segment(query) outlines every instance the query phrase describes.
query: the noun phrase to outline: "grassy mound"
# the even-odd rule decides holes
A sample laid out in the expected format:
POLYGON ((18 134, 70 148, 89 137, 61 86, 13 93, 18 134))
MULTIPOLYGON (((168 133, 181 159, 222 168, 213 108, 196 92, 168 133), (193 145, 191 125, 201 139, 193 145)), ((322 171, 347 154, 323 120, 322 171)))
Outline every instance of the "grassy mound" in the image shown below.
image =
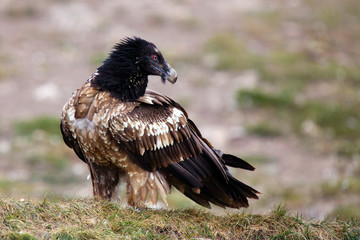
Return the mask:
POLYGON ((0 215, 2 220, 0 224, 0 239, 116 239, 120 238, 133 239, 181 239, 200 238, 223 239, 360 239, 360 222, 355 220, 346 221, 334 220, 329 220, 318 222, 306 220, 299 216, 290 216, 284 207, 280 206, 274 209, 269 215, 252 215, 241 213, 218 216, 199 210, 190 209, 156 210, 147 209, 137 210, 121 207, 116 203, 104 202, 87 199, 66 200, 58 199, 51 200, 45 199, 39 202, 31 201, 17 201, 7 198, 0 198, 0 215))

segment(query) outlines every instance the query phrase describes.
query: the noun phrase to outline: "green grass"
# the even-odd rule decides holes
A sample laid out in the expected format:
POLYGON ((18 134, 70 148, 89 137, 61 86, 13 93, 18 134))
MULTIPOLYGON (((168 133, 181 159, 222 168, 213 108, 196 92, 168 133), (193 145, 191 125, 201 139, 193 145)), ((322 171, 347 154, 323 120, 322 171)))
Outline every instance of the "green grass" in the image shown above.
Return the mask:
POLYGON ((0 190, 2 194, 9 194, 12 190, 16 189, 19 185, 19 182, 15 181, 8 180, 6 179, 1 179, 0 177, 0 190))
POLYGON ((243 159, 244 159, 251 164, 257 165, 271 163, 275 162, 276 160, 267 156, 257 155, 247 155, 249 156, 244 156, 243 159))
POLYGON ((360 217, 360 209, 358 205, 352 204, 354 205, 346 205, 338 207, 330 214, 330 217, 336 217, 343 220, 346 219, 359 219, 360 217))
MULTIPOLYGON (((304 122, 311 120, 319 130, 324 139, 332 138, 336 139, 336 151, 341 155, 350 157, 359 153, 359 141, 358 137, 360 134, 360 112, 357 105, 349 104, 345 106, 335 102, 325 102, 313 100, 306 101, 298 103, 294 96, 285 92, 275 93, 266 92, 258 90, 239 90, 237 99, 239 106, 249 108, 264 109, 270 111, 268 114, 276 118, 287 122, 294 132, 301 136, 306 135, 303 128, 304 122)), ((264 134, 272 134, 272 129, 267 126, 259 126, 250 129, 250 132, 258 132, 264 134)))
POLYGON ((356 177, 349 177, 342 181, 330 182, 327 181, 321 184, 320 188, 324 197, 334 197, 341 192, 348 194, 356 194, 356 195, 360 194, 360 180, 359 178, 355 176, 356 177))
POLYGON ((50 135, 55 135, 60 136, 60 117, 42 116, 41 117, 37 117, 32 119, 23 121, 21 120, 15 121, 13 125, 14 129, 16 135, 23 136, 31 136, 36 131, 41 131, 50 135))
POLYGON ((205 53, 213 54, 216 58, 215 70, 229 70, 242 71, 250 68, 254 68, 259 70, 263 68, 264 61, 261 55, 257 55, 252 53, 248 51, 244 45, 236 39, 233 35, 227 34, 220 34, 215 36, 206 43, 205 48, 205 53))
MULTIPOLYGON (((36 195, 34 194, 39 185, 34 183, 30 181, 5 179, 1 177, 0 180, 0 190, 1 196, 15 196, 20 197, 34 195, 32 196, 36 195)), ((44 192, 41 192, 41 193, 37 195, 40 199, 43 195, 44 197, 44 192)))
POLYGON ((65 157, 64 154, 56 154, 48 152, 47 153, 30 155, 26 159, 26 165, 29 170, 30 174, 30 181, 39 182, 46 182, 47 185, 55 186, 63 184, 63 185, 72 184, 79 182, 79 179, 72 174, 71 173, 71 166, 68 158, 65 157))
POLYGON ((7 157, 10 162, 19 169, 23 169, 26 180, 12 181, 0 177, 0 192, 7 194, 11 194, 14 196, 21 196, 23 193, 32 195, 41 196, 48 191, 58 193, 63 192, 63 189, 75 184, 85 181, 85 176, 79 176, 73 171, 74 166, 71 162, 71 158, 82 163, 73 154, 72 150, 65 145, 62 139, 59 126, 60 122, 59 117, 46 116, 42 116, 27 120, 18 120, 13 123, 13 131, 14 133, 12 141, 11 152, 7 157), (7 181, 9 185, 13 187, 7 187, 7 181))
MULTIPOLYGON (((360 12, 356 10, 357 0, 351 0, 339 1, 331 0, 324 4, 320 0, 302 1, 295 9, 286 4, 282 4, 273 9, 267 9, 244 14, 239 20, 240 24, 230 32, 221 32, 216 34, 205 43, 204 54, 211 55, 215 62, 210 66, 216 70, 229 71, 235 73, 250 69, 256 71, 259 79, 259 90, 240 90, 238 96, 238 101, 241 106, 247 106, 262 110, 262 117, 266 119, 280 119, 277 126, 271 124, 272 128, 281 128, 285 122, 294 133, 303 136, 308 134, 304 132, 304 124, 306 120, 314 125, 319 131, 311 135, 327 149, 337 152, 339 156, 350 159, 356 157, 360 154, 360 142, 357 138, 360 134, 360 111, 358 107, 360 103, 357 90, 360 84, 360 46, 352 44, 360 38, 360 12), (318 87, 329 84, 330 88, 324 87, 318 87)), ((252 134, 266 135, 270 126, 263 126, 249 126, 248 132, 252 134)))
POLYGON ((32 5, 23 5, 15 6, 15 5, 4 10, 7 17, 14 19, 23 18, 31 18, 37 16, 38 14, 39 13, 37 8, 36 8, 32 5))
POLYGON ((31 167, 36 168, 44 164, 45 161, 48 166, 50 167, 48 168, 56 169, 56 171, 63 170, 67 167, 68 167, 69 160, 63 156, 59 155, 57 155, 50 153, 46 153, 48 154, 38 154, 29 156, 27 160, 27 165, 28 163, 30 168, 31 167))
POLYGON ((329 59, 326 61, 316 58, 310 53, 301 49, 295 50, 287 50, 275 44, 266 52, 252 52, 250 48, 238 38, 232 34, 225 33, 216 35, 207 42, 205 46, 205 52, 214 55, 216 60, 215 67, 216 70, 224 70, 241 71, 249 69, 255 69, 259 74, 261 80, 280 83, 292 86, 303 86, 306 82, 321 81, 345 80, 359 84, 360 82, 360 71, 357 66, 346 66, 336 59, 329 59))
POLYGON ((298 215, 292 217, 284 206, 275 207, 271 213, 265 215, 240 213, 217 216, 201 210, 190 209, 156 210, 146 209, 136 210, 129 208, 122 208, 116 203, 102 202, 86 199, 67 200, 57 199, 45 199, 39 202, 29 201, 17 201, 6 198, 0 198, 0 214, 3 219, 0 223, 0 238, 5 239, 111 239, 121 238, 134 239, 192 239, 199 238, 222 239, 355 239, 360 237, 360 225, 359 221, 328 220, 320 222, 307 220, 298 215))
POLYGON ((281 129, 278 128, 278 127, 270 125, 271 124, 264 122, 263 122, 256 124, 247 126, 246 129, 247 133, 263 137, 277 137, 282 135, 281 129))
POLYGON ((333 198, 337 196, 342 190, 342 186, 341 182, 336 182, 332 183, 328 181, 326 181, 320 185, 320 189, 323 197, 333 198))
POLYGON ((239 104, 239 105, 253 107, 268 107, 278 109, 287 109, 295 107, 293 100, 291 95, 284 93, 275 94, 271 93, 266 93, 262 91, 258 90, 239 90, 237 96, 237 100, 239 104))

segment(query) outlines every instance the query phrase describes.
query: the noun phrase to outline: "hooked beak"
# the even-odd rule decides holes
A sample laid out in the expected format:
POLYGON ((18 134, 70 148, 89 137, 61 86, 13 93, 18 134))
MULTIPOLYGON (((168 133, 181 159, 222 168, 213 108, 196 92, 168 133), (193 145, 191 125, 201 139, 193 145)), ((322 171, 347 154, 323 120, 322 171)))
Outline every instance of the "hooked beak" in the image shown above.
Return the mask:
POLYGON ((172 83, 173 85, 177 80, 177 73, 168 63, 165 68, 162 70, 162 74, 161 76, 163 84, 164 82, 165 84, 166 80, 172 83))

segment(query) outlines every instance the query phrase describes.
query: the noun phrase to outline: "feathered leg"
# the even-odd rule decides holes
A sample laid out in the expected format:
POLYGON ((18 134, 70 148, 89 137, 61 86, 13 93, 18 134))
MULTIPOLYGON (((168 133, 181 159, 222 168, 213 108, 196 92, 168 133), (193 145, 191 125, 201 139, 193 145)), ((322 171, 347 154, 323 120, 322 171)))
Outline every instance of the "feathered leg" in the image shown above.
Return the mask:
POLYGON ((128 172, 126 177, 127 187, 127 201, 129 206, 138 207, 142 207, 147 196, 147 192, 145 188, 144 187, 148 178, 148 173, 144 171, 135 171, 133 172, 128 172))
POLYGON ((114 193, 119 182, 120 173, 119 169, 114 166, 101 166, 89 161, 88 165, 90 170, 92 183, 93 187, 93 193, 95 198, 111 200, 112 197, 114 193))
POLYGON ((158 172, 148 172, 141 169, 137 169, 139 170, 135 172, 128 172, 126 179, 127 185, 127 198, 129 206, 137 207, 141 207, 145 204, 150 204, 151 205, 156 206, 158 199, 158 195, 160 192, 160 195, 165 204, 168 205, 166 198, 166 194, 170 192, 170 187, 163 176, 158 172), (146 199, 148 202, 146 203, 146 199))

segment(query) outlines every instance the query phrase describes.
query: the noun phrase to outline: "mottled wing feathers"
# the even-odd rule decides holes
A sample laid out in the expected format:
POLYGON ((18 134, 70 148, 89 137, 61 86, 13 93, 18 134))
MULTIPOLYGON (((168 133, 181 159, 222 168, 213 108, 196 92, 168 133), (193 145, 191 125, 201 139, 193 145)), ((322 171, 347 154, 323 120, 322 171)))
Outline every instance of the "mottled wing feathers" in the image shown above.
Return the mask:
POLYGON ((74 92, 72 97, 67 104, 66 103, 63 109, 62 118, 60 125, 60 128, 64 141, 68 147, 72 148, 80 159, 86 162, 86 159, 76 138, 75 127, 69 122, 75 121, 75 119, 82 119, 86 117, 91 120, 94 113, 94 106, 93 101, 99 90, 90 86, 90 82, 87 82, 82 89, 78 89, 78 90, 74 92), (69 116, 73 116, 74 119, 70 119, 69 120, 69 116))
POLYGON ((63 138, 63 139, 65 143, 68 147, 73 149, 76 154, 82 161, 86 162, 86 160, 83 154, 79 145, 76 140, 76 139, 73 138, 72 134, 69 130, 68 128, 64 127, 63 122, 60 123, 60 128, 63 138))
MULTIPOLYGON (((95 88, 90 87, 90 86, 89 82, 84 89, 82 90, 84 91, 78 91, 75 100, 76 104, 75 108, 76 108, 75 114, 75 118, 80 119, 86 117, 91 121, 95 111, 97 104, 92 104, 96 98, 96 96, 98 97, 99 90, 95 88)), ((104 93, 99 94, 103 96, 104 93)))
POLYGON ((117 141, 125 147, 132 159, 145 169, 151 171, 170 165, 168 164, 179 162, 190 157, 195 157, 203 151, 201 140, 196 136, 187 122, 187 114, 182 110, 172 105, 172 101, 165 96, 152 92, 147 92, 144 96, 139 99, 136 107, 130 112, 126 114, 121 114, 111 117, 109 124, 109 130, 117 141))

